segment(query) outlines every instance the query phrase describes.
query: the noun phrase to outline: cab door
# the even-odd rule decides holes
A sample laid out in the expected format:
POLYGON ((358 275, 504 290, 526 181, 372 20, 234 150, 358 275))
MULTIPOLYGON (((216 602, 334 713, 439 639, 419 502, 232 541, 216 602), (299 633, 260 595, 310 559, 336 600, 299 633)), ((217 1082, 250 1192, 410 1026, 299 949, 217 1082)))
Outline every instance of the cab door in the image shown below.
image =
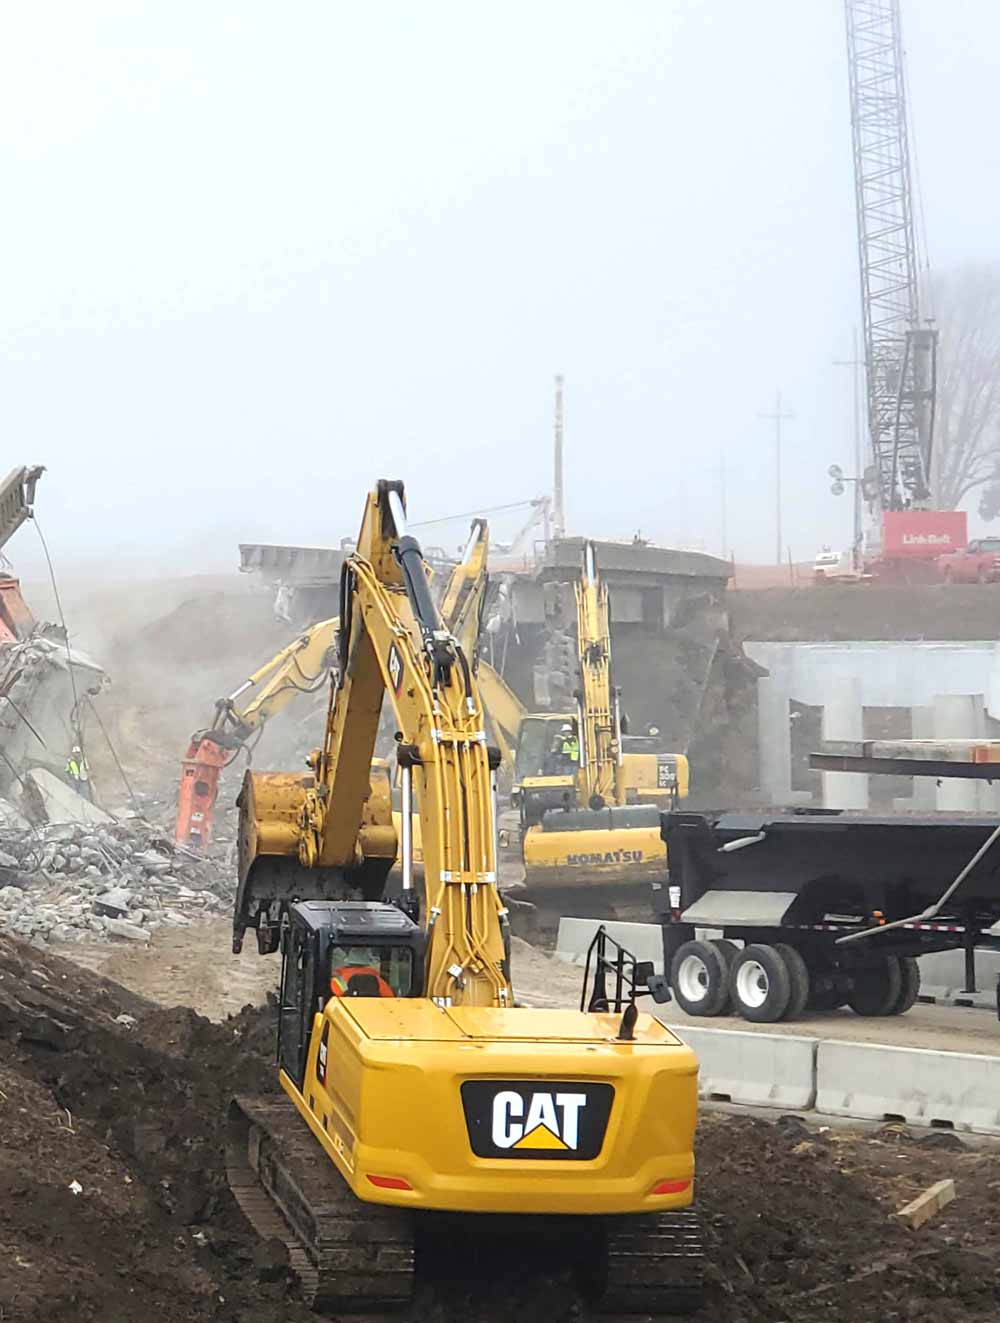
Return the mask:
POLYGON ((316 935, 293 922, 286 927, 282 947, 282 968, 279 1011, 278 1056, 279 1065, 298 1086, 303 1084, 313 1013, 313 992, 316 970, 316 935))

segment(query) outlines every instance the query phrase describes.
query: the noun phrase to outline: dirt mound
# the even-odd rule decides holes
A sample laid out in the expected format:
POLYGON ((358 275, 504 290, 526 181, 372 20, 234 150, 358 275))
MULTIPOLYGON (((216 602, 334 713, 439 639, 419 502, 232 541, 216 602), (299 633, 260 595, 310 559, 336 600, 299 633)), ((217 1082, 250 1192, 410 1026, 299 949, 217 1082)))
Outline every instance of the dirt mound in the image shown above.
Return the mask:
POLYGON ((994 1153, 954 1151, 920 1143, 899 1128, 882 1133, 813 1131, 793 1116, 773 1122, 712 1114, 702 1116, 699 1149, 699 1202, 706 1220, 716 1313, 706 1310, 706 1317, 757 1320, 923 1320, 952 1321, 996 1318, 1000 1307, 1000 1270, 991 1249, 1000 1221, 991 1190, 1000 1173, 1000 1161, 994 1153), (890 1213, 939 1178, 954 1176, 960 1199, 916 1236, 891 1220, 890 1213))
POLYGON ((186 1010, 163 1011, 96 975, 12 939, 0 938, 0 1037, 5 1043, 0 1099, 5 1141, 0 1159, 0 1312, 17 1320, 122 1320, 156 1315, 166 1323, 191 1319, 237 1319, 260 1323, 275 1317, 274 1300, 282 1299, 283 1319, 309 1318, 288 1297, 289 1283, 259 1282, 253 1265, 254 1243, 226 1188, 222 1167, 221 1130, 225 1101, 231 1090, 266 1091, 276 1086, 268 1060, 273 1025, 266 1008, 215 1026, 186 1010))
MULTIPOLYGON (((185 1008, 156 1008, 108 980, 12 939, 0 937, 0 1113, 5 1141, 0 1166, 0 1317, 98 1323, 155 1317, 166 1323, 207 1319, 246 1323, 307 1323, 296 1286, 268 1246, 259 1246, 228 1193, 222 1166, 222 1123, 230 1093, 273 1091, 273 1007, 248 1009, 218 1026, 185 1008)), ((699 1146, 699 1197, 712 1263, 704 1320, 720 1323, 876 1319, 944 1321, 996 1318, 1000 1306, 1000 1280, 992 1251, 1000 1222, 994 1194, 1000 1175, 995 1154, 924 1146, 897 1129, 880 1136, 811 1131, 794 1118, 771 1122, 709 1114, 703 1118, 699 1146), (960 1198, 915 1237, 889 1221, 888 1213, 945 1173, 955 1176, 960 1198)), ((492 1261, 465 1253, 427 1262, 416 1304, 404 1320, 552 1323, 580 1317, 580 1303, 568 1280, 526 1254, 492 1261), (499 1279, 489 1294, 481 1289, 485 1272, 499 1279)))

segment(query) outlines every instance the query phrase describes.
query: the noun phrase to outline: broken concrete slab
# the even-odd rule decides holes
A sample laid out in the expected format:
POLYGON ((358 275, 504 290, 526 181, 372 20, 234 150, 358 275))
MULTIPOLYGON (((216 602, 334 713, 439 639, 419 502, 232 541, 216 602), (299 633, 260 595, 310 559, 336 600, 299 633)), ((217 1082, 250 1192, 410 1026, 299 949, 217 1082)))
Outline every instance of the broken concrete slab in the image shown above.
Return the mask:
POLYGON ((114 820, 100 808, 86 799, 46 768, 34 768, 27 773, 25 779, 26 785, 32 788, 36 797, 36 807, 40 807, 45 822, 56 824, 82 823, 89 825, 112 824, 114 820))
POLYGON ((128 914, 132 893, 124 888, 116 888, 103 893, 95 898, 93 906, 94 913, 111 918, 121 918, 128 914))
POLYGON ((151 930, 121 919, 110 918, 106 920, 105 931, 110 935, 134 941, 149 943, 151 936, 151 930))

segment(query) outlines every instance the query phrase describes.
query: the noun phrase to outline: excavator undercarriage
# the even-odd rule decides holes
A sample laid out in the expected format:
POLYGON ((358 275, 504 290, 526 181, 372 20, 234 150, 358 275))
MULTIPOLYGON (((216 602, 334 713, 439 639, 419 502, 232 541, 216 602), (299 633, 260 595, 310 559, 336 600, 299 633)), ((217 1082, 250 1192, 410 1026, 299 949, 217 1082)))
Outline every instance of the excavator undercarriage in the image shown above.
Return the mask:
MULTIPOLYGON (((450 1241, 454 1254, 469 1231, 454 1214, 422 1213, 358 1201, 333 1168, 317 1162, 315 1140, 284 1099, 238 1098, 231 1102, 227 1134, 226 1162, 229 1184, 243 1213, 263 1240, 281 1240, 307 1305, 322 1314, 378 1313, 404 1307, 412 1298, 422 1258, 436 1258, 450 1241)), ((603 1217, 480 1215, 473 1235, 518 1255, 530 1243, 536 1261, 544 1257, 554 1273, 570 1267, 582 1295, 605 1313, 666 1316, 690 1313, 699 1306, 703 1290, 704 1256, 697 1215, 689 1211, 603 1217)))

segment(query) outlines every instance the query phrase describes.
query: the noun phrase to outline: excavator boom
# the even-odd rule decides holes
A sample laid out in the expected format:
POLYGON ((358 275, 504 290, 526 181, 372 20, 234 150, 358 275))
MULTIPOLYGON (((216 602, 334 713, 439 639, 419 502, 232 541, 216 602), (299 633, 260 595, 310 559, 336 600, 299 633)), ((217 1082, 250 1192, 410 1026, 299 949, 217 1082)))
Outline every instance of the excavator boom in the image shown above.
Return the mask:
POLYGON ((338 621, 334 618, 316 623, 263 664, 227 697, 216 701, 213 725, 192 735, 182 766, 174 837, 177 843, 203 852, 211 843, 220 775, 222 770, 268 721, 295 698, 317 692, 325 682, 334 661, 334 642, 338 621), (254 688, 258 691, 241 708, 237 701, 254 688))

